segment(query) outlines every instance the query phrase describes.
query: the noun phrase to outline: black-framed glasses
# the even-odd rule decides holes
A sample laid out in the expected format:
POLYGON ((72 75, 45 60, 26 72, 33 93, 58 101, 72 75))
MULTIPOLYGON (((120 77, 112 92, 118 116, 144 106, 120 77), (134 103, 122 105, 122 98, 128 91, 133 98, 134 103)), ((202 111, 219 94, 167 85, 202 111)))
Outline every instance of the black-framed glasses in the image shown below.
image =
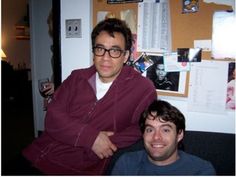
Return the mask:
POLYGON ((96 46, 94 47, 93 48, 93 53, 97 56, 104 56, 106 51, 107 53, 108 51, 109 56, 113 58, 119 58, 124 52, 125 54, 125 51, 121 49, 117 48, 113 48, 107 49, 102 47, 96 46))

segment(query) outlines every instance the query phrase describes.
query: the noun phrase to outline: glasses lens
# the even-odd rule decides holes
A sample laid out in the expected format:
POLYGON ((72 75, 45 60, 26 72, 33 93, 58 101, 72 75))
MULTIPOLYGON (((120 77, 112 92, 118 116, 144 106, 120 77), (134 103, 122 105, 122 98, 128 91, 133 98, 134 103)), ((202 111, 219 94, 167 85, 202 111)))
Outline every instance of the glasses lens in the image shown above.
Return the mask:
POLYGON ((123 51, 120 49, 109 49, 109 55, 114 58, 116 58, 120 57, 123 51))
POLYGON ((106 51, 108 52, 110 57, 115 58, 119 58, 124 51, 120 49, 113 48, 109 49, 107 49, 100 47, 94 47, 93 49, 93 53, 97 56, 104 56, 106 51))
POLYGON ((96 56, 103 56, 105 53, 105 49, 100 47, 95 47, 94 46, 93 51, 96 56))

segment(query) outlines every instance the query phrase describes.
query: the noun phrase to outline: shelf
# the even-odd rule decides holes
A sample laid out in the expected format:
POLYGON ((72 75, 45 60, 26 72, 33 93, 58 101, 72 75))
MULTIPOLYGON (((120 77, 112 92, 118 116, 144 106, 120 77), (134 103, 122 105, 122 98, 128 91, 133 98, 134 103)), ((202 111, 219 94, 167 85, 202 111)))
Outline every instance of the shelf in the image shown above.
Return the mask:
POLYGON ((20 25, 16 25, 15 27, 16 31, 16 39, 21 40, 29 40, 30 39, 29 30, 29 26, 20 25))
POLYGON ((25 36, 21 35, 23 36, 18 35, 17 34, 16 39, 21 40, 29 40, 30 38, 29 34, 28 36, 25 36))

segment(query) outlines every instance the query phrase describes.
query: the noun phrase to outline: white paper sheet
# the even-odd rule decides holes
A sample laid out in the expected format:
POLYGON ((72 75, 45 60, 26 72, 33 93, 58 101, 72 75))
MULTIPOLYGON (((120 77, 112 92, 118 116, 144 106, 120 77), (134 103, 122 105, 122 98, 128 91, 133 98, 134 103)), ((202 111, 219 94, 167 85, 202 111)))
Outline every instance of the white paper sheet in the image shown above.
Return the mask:
POLYGON ((188 110, 191 111, 199 112, 218 113, 225 113, 226 95, 227 82, 228 72, 228 64, 227 62, 219 61, 203 61, 200 63, 191 63, 191 67, 189 87, 188 110))
POLYGON ((107 18, 115 18, 115 14, 114 14, 109 11, 98 11, 97 14, 97 23, 98 23, 103 20, 107 18))
POLYGON ((139 3, 138 8, 138 30, 137 49, 138 51, 149 52, 170 52, 171 50, 171 42, 170 21, 170 16, 168 0, 162 0, 158 3, 154 1, 149 0, 144 0, 143 3, 139 3))
POLYGON ((137 34, 137 21, 136 16, 134 10, 130 9, 128 9, 126 10, 120 11, 120 15, 122 20, 125 20, 129 27, 130 27, 132 34, 137 34))
POLYGON ((227 12, 221 11, 219 12, 215 12, 213 16, 213 21, 212 40, 212 57, 215 59, 234 58, 236 58, 236 18, 235 13, 231 12, 227 12))

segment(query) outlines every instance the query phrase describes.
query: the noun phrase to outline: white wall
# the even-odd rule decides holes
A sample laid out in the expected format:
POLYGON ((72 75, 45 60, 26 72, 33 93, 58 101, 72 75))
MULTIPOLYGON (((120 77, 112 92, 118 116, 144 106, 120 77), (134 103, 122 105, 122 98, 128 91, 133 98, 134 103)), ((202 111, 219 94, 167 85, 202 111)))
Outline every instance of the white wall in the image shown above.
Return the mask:
POLYGON ((38 88, 38 79, 47 77, 51 78, 52 73, 52 69, 51 62, 52 54, 51 50, 52 40, 49 35, 48 32, 47 17, 48 19, 49 12, 52 6, 52 0, 29 0, 30 10, 30 32, 31 36, 30 40, 31 46, 31 61, 32 65, 31 69, 32 77, 32 83, 33 105, 34 119, 35 133, 37 137, 37 132, 44 129, 44 123, 45 111, 43 111, 43 98, 40 94, 38 88))
POLYGON ((186 119, 186 130, 204 131, 213 132, 234 133, 235 133, 235 111, 227 111, 223 114, 212 114, 201 112, 192 112, 188 111, 187 106, 187 98, 170 97, 164 96, 159 96, 159 99, 165 100, 169 102, 178 108, 184 115, 186 119))
POLYGON ((91 51, 91 41, 90 37, 92 24, 92 0, 61 0, 61 54, 62 76, 62 80, 63 80, 68 77, 72 70, 76 69, 83 68, 90 66, 92 64, 91 51), (82 37, 80 38, 66 38, 65 33, 66 35, 65 28, 65 20, 67 20, 68 19, 82 19, 82 37))

